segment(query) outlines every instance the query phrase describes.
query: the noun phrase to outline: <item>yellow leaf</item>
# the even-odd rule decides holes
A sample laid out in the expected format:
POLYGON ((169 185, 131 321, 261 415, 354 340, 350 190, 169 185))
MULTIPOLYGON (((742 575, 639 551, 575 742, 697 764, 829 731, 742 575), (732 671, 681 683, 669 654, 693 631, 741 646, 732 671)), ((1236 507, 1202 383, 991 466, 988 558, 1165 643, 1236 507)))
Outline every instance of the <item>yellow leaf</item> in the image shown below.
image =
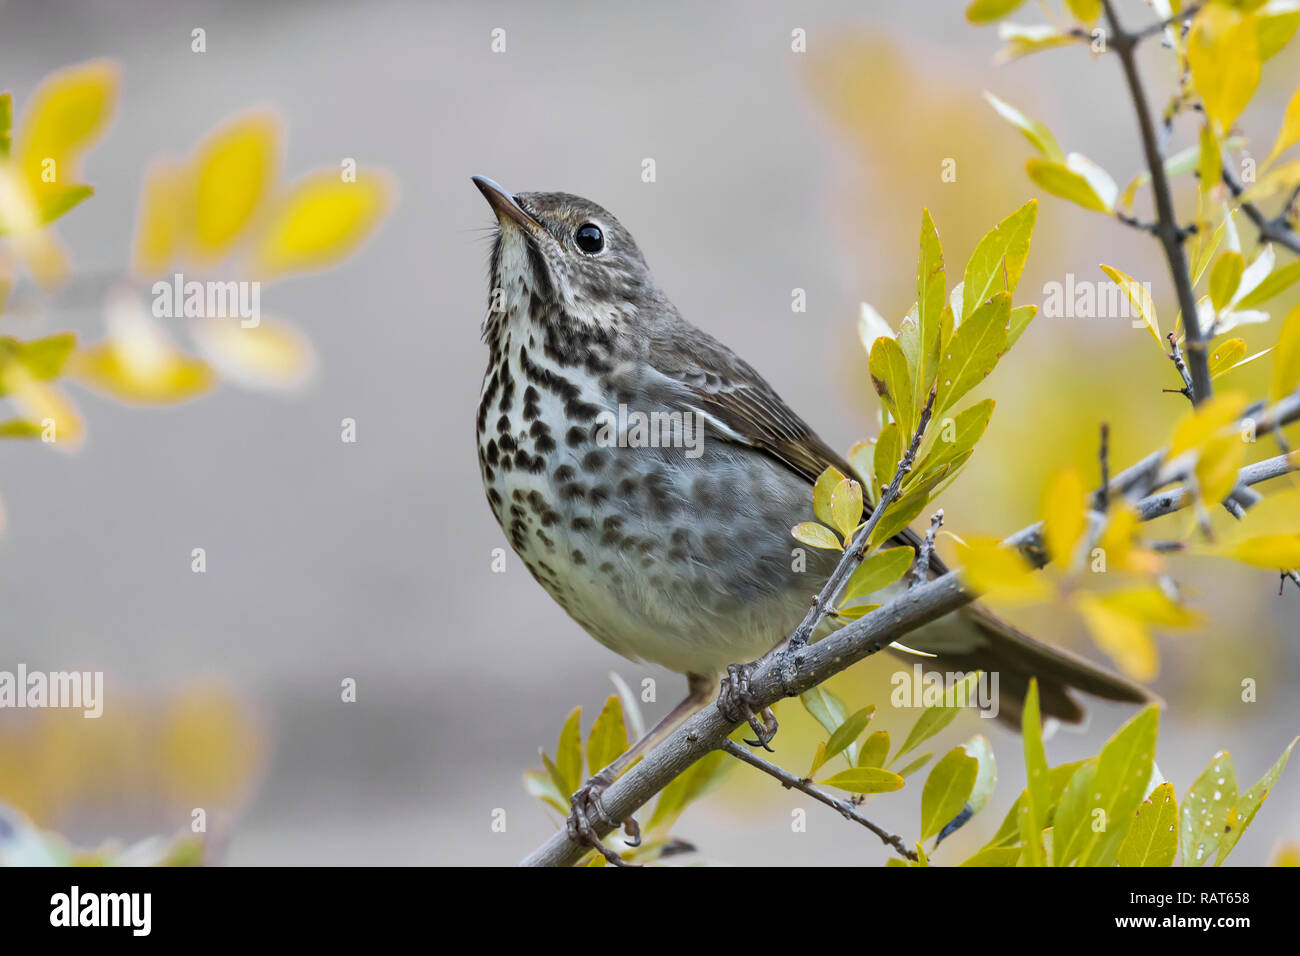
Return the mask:
POLYGON ((1045 544, 1051 560, 1064 570, 1068 570, 1072 562, 1075 549, 1087 526, 1087 519, 1084 507, 1085 490, 1081 479, 1077 473, 1069 468, 1059 471, 1050 478, 1043 491, 1040 508, 1040 513, 1043 519, 1045 544))
POLYGON ((1104 570, 1112 569, 1147 574, 1159 573, 1163 566, 1163 561, 1158 553, 1141 548, 1135 543, 1141 520, 1136 510, 1126 503, 1121 503, 1113 508, 1106 525, 1097 541, 1097 546, 1101 551, 1106 563, 1104 570))
POLYGON ((1113 267, 1102 264, 1099 268, 1118 285, 1145 323, 1158 345, 1163 349, 1166 345, 1162 339, 1154 303, 1146 287, 1129 275, 1113 267))
POLYGON ((1188 41, 1188 59, 1194 85, 1201 96, 1207 112, 1221 132, 1226 132, 1248 104, 1256 89, 1260 76, 1260 61, 1254 15, 1243 15, 1220 4, 1208 4, 1195 18, 1188 41))
POLYGON ((1109 202, 1100 195, 1086 176, 1062 163, 1035 157, 1026 162, 1026 171, 1032 180, 1049 193, 1074 202, 1090 210, 1109 213, 1113 210, 1113 202, 1109 202))
POLYGON ((881 337, 873 344, 869 359, 869 371, 873 385, 886 409, 897 423, 902 434, 912 436, 919 419, 919 410, 915 405, 911 378, 907 360, 898 342, 893 339, 881 337))
POLYGON ((1300 387, 1300 305, 1296 305, 1286 317, 1276 345, 1274 349, 1273 370, 1270 382, 1269 396, 1272 401, 1276 401, 1288 395, 1300 387))
POLYGON ((251 113, 237 118, 210 135, 199 148, 195 164, 196 242, 199 253, 210 259, 217 259, 227 251, 257 211, 272 184, 278 156, 278 123, 272 116, 262 113, 251 113))
POLYGON ((1269 166, 1276 157, 1300 140, 1300 88, 1297 88, 1288 105, 1276 140, 1263 166, 1269 166))
POLYGON ((1225 308, 1230 302, 1240 283, 1245 266, 1244 258, 1239 251, 1229 250, 1219 255, 1211 269, 1209 284, 1211 300, 1216 312, 1225 308))
POLYGON ((830 466, 820 475, 815 483, 813 493, 813 507, 816 518, 826 524, 833 524, 833 519, 831 509, 831 496, 834 490, 845 477, 837 468, 830 466))
POLYGON ((1246 539, 1224 550, 1225 554, 1242 562, 1267 569, 1291 569, 1300 568, 1300 533, 1267 535, 1246 539))
POLYGON ((1112 592, 1099 599, 1107 607, 1126 614, 1146 624, 1163 629, 1187 629, 1201 624, 1201 616, 1172 600, 1159 588, 1151 586, 1138 586, 1112 592))
POLYGON ((224 380, 252 389, 293 389, 301 386, 309 380, 315 365, 314 354, 309 341, 291 325, 262 318, 256 327, 244 327, 238 319, 199 319, 192 326, 194 339, 203 357, 224 380))
POLYGON ((267 275, 326 267, 346 257, 371 233, 388 210, 394 190, 388 177, 379 171, 359 171, 357 181, 343 182, 338 171, 324 171, 310 175, 295 185, 272 215, 266 235, 260 244, 256 264, 267 275))
POLYGON ((829 528, 815 522, 802 522, 792 528, 791 533, 796 540, 815 548, 830 550, 843 550, 838 538, 829 528))
POLYGON ((189 184, 185 169, 179 164, 161 161, 152 165, 147 174, 141 194, 137 216, 132 267, 135 274, 148 277, 160 274, 172 260, 184 238, 183 231, 189 224, 185 222, 181 212, 187 207, 187 191, 189 184))
POLYGON ((966 541, 958 543, 956 549, 963 568, 963 576, 973 590, 993 600, 1008 604, 1024 604, 1042 601, 1049 595, 1049 588, 1016 549, 1001 547, 999 541, 993 538, 973 537, 966 541))
POLYGON ((1155 643, 1146 625, 1123 611, 1113 608, 1085 591, 1075 596, 1075 606, 1083 618, 1094 641, 1100 649, 1113 659, 1122 671, 1138 681, 1149 681, 1158 674, 1158 658, 1155 643))
POLYGON ((53 175, 53 183, 71 184, 77 181, 77 167, 81 154, 94 143, 110 120, 117 96, 118 69, 110 60, 96 60, 58 71, 47 77, 38 88, 29 102, 24 122, 16 140, 15 160, 33 190, 45 189, 52 185, 49 176, 53 175))
POLYGON ((43 441, 48 430, 55 448, 65 451, 74 451, 79 449, 84 439, 84 425, 75 407, 58 388, 47 382, 41 381, 17 363, 11 363, 5 370, 5 386, 24 417, 41 427, 43 441))
POLYGON ((1252 185, 1242 193, 1238 200, 1242 203, 1258 203, 1269 199, 1276 195, 1289 192, 1300 185, 1300 160, 1291 160, 1271 170, 1262 176, 1252 185))
POLYGON ((858 482, 846 478, 837 484, 831 495, 830 507, 833 525, 847 541, 859 522, 863 511, 863 499, 861 486, 858 482))
POLYGON ((1223 393, 1214 396, 1184 415, 1176 425, 1173 433, 1167 458, 1173 459, 1186 452, 1201 447, 1218 433, 1236 421, 1246 404, 1246 397, 1239 393, 1223 393))
POLYGON ((1236 485, 1238 473, 1244 462, 1246 454, 1246 443, 1238 434, 1215 437, 1205 444, 1197 460, 1195 471, 1198 493, 1201 501, 1208 505, 1218 504, 1230 494, 1236 485))
POLYGON ((1231 369, 1245 357, 1246 351, 1246 342, 1238 337, 1224 341, 1217 346, 1212 353, 1209 364, 1209 368, 1212 379, 1217 378, 1231 369))

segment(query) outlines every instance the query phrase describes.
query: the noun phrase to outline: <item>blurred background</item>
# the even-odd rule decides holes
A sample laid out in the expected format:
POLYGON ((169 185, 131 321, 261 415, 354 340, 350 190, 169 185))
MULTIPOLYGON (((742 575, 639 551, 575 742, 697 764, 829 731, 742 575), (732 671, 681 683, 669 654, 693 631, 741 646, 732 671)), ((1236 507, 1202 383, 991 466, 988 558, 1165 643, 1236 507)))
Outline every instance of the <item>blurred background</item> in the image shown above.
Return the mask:
MULTIPOLYGON (((992 223, 1039 192, 1023 173, 1029 146, 980 97, 988 89, 1050 126, 1065 149, 1083 151, 1125 184, 1141 163, 1134 118, 1117 63, 1078 46, 995 66, 996 31, 966 25, 959 2, 741 2, 628 4, 236 2, 0 2, 0 89, 14 93, 15 116, 46 73, 96 57, 118 61, 122 86, 115 122, 81 167, 97 194, 57 224, 78 273, 108 276, 127 270, 140 187, 152 157, 187 152, 216 124, 254 105, 274 108, 286 130, 284 167, 293 173, 350 158, 388 170, 401 191, 384 224, 346 263, 263 290, 262 310, 291 319, 317 355, 313 380, 290 395, 223 388, 189 403, 141 411, 73 387, 88 435, 72 456, 35 443, 0 442, 0 669, 103 670, 106 702, 99 721, 60 711, 0 711, 0 799, 82 846, 188 829, 191 807, 207 807, 218 859, 235 864, 511 864, 554 830, 559 818, 525 793, 520 780, 578 703, 587 728, 618 673, 634 687, 656 678, 655 720, 685 692, 681 677, 618 658, 583 633, 510 556, 504 575, 491 572, 492 550, 506 544, 483 499, 471 428, 487 352, 480 342, 491 214, 468 177, 488 174, 513 191, 568 190, 599 201, 634 233, 659 281, 687 318, 735 347, 838 449, 875 433, 876 406, 855 324, 863 300, 896 325, 914 299, 915 252, 922 206, 932 209, 953 274, 992 223), (791 313, 792 289, 807 290, 807 313, 791 313), (205 548, 207 572, 191 572, 191 550, 205 548), (356 420, 356 443, 340 441, 342 419, 356 420), (657 182, 641 182, 642 159, 655 159, 657 182), (193 29, 206 30, 206 53, 191 52, 193 29), (791 52, 794 28, 806 30, 807 52, 791 52), (505 52, 491 51, 493 29, 505 29, 505 52), (356 680, 356 702, 340 700, 346 679, 356 680)), ((1040 316, 981 391, 999 402, 985 441, 943 502, 952 531, 1005 534, 1035 519, 1044 477, 1063 464, 1095 476, 1097 424, 1109 420, 1117 467, 1162 443, 1185 406, 1170 364, 1128 320, 1040 316)), ((1276 575, 1187 557, 1173 571, 1209 622, 1201 633, 1163 638, 1157 691, 1167 700, 1157 764, 1182 793, 1218 748, 1232 751, 1243 787, 1259 777, 1300 727, 1300 592, 1278 598, 1276 575), (1258 680, 1258 702, 1241 702, 1240 680, 1258 680)), ((688 810, 675 831, 719 863, 877 864, 886 852, 829 811, 810 810, 808 833, 790 832, 794 795, 738 766, 720 793, 688 810)), ((1100 278, 1099 261, 1151 282, 1168 326, 1174 302, 1155 242, 1105 217, 1045 196, 1018 302, 1040 302, 1044 282, 1100 278)), ((1002 774, 993 803, 939 857, 953 863, 987 840, 1023 784, 1019 739, 971 714, 937 741, 944 749, 980 730, 992 738, 1002 774)), ((1263 864, 1282 841, 1300 839, 1300 784, 1292 772, 1237 849, 1236 864, 1263 864)), ((1296 45, 1265 65, 1262 87, 1241 126, 1266 151, 1300 68, 1296 45)), ((854 705, 879 704, 874 728, 904 733, 916 714, 887 707, 892 659, 857 665, 830 685, 854 705)), ((30 336, 70 328, 93 340, 105 327, 101 299, 70 294, 4 325, 30 336)), ((1088 730, 1049 741, 1052 764, 1093 754, 1129 711, 1095 705, 1088 730)), ((815 726, 796 701, 784 703, 776 760, 801 773, 811 755, 815 726)), ((1040 609, 1016 615, 1037 636, 1101 659, 1075 618, 1040 609)), ((874 802, 877 821, 904 835, 917 830, 918 792, 874 802)), ((1162 108, 1173 67, 1150 42, 1141 62, 1153 103, 1162 108)), ((1268 363, 1256 363, 1223 386, 1261 392, 1268 363)), ((1276 326, 1244 329, 1251 353, 1276 336, 1276 326)), ((1153 18, 1141 3, 1123 4, 1130 24, 1153 18)))

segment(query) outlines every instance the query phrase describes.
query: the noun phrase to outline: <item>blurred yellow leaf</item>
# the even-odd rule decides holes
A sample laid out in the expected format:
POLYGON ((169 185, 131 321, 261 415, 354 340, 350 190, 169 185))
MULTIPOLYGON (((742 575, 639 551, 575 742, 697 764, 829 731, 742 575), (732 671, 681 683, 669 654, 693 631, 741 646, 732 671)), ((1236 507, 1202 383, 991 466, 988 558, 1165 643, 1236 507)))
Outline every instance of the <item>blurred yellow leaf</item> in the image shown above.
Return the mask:
POLYGON ((1205 444, 1197 460, 1195 471, 1198 493, 1202 502, 1208 505, 1218 504, 1230 494, 1236 485, 1239 470, 1245 462, 1246 442, 1238 434, 1215 437, 1205 444))
POLYGON ((1208 4, 1195 18, 1188 41, 1188 60, 1196 90, 1200 93, 1207 112, 1222 133, 1227 131, 1249 102, 1257 87, 1260 75, 1260 60, 1254 15, 1238 13, 1221 4, 1208 4))
POLYGON ((260 243, 256 264, 267 275, 329 266, 347 256, 371 233, 390 206, 393 189, 388 177, 376 171, 359 172, 356 182, 342 182, 339 171, 322 171, 306 178, 293 186, 288 195, 272 215, 265 235, 260 243))
POLYGON ((1264 163, 1264 167, 1270 165, 1276 157, 1296 143, 1300 141, 1300 87, 1298 87, 1288 104, 1276 141, 1264 163))
POLYGON ((36 90, 27 106, 24 121, 16 138, 15 160, 34 192, 60 184, 71 184, 77 181, 77 167, 81 154, 94 143, 110 119, 117 99, 118 73, 115 64, 106 60, 97 60, 60 70, 48 76, 36 90))
POLYGON ((1101 0, 1066 0, 1067 5, 1075 16, 1085 24, 1092 25, 1100 17, 1102 10, 1101 0))
POLYGON ((1097 548, 1101 549, 1106 565, 1100 570, 1116 570, 1150 574, 1158 573, 1163 568, 1163 560, 1158 553, 1139 547, 1136 542, 1141 520, 1135 509, 1127 503, 1120 503, 1113 508, 1105 526, 1097 541, 1097 548))
POLYGON ((1163 349, 1165 344, 1162 339, 1158 319, 1153 301, 1146 287, 1129 275, 1103 263, 1099 268, 1118 285, 1143 320, 1159 346, 1163 349))
POLYGON ((1237 421, 1246 404, 1245 395, 1229 392, 1216 395, 1185 414, 1176 425, 1173 432, 1167 458, 1173 459, 1186 452, 1200 447, 1225 428, 1237 421))
POLYGON ((250 113, 235 119, 211 134, 200 146, 195 165, 195 238, 198 251, 208 259, 217 259, 229 249, 257 211, 273 183, 279 149, 279 127, 274 117, 263 113, 250 113))
POLYGON ((1022 25, 1011 23, 1004 23, 999 26, 999 37, 1008 42, 995 56, 995 63, 1004 64, 1034 53, 1063 46, 1075 45, 1079 42, 1078 37, 1069 31, 1047 24, 1022 25))
POLYGON ((1267 172, 1240 195, 1239 203, 1259 203, 1280 194, 1289 192, 1300 185, 1300 160, 1291 160, 1267 172))
POLYGON ((1273 372, 1270 381, 1269 394, 1270 400, 1277 401, 1300 387, 1300 305, 1296 305, 1287 316, 1274 349, 1273 372))
POLYGON ((261 753, 259 727, 250 717, 248 704, 219 686, 192 689, 170 705, 164 717, 159 749, 167 789, 175 799, 187 805, 202 805, 206 802, 228 805, 242 797, 260 763, 261 753))
POLYGON ((308 339, 287 323, 273 321, 263 317, 256 327, 244 327, 238 319, 198 319, 192 325, 193 337, 202 356, 222 379, 252 389, 290 389, 299 387, 309 380, 315 366, 314 352, 308 339))
POLYGON ((1064 469, 1055 473, 1048 481, 1043 491, 1040 506, 1040 515, 1044 522, 1043 534, 1046 547, 1051 560, 1064 570, 1068 570, 1072 563, 1075 549, 1087 526, 1087 517, 1084 505, 1085 488, 1079 474, 1071 469, 1064 469))
POLYGON ((1158 674, 1158 656, 1155 643, 1146 624, 1121 610, 1114 608, 1090 593, 1080 592, 1073 597, 1075 604, 1097 646, 1113 659, 1122 671, 1138 681, 1149 681, 1158 674))
POLYGON ((39 379, 17 363, 9 363, 5 369, 5 387, 22 413, 24 418, 41 427, 43 441, 48 429, 49 443, 63 451, 76 451, 84 439, 84 425, 76 409, 58 388, 39 379))
POLYGON ((192 184, 183 165, 160 160, 151 166, 146 176, 139 203, 131 269, 139 276, 152 276, 161 273, 169 264, 186 238, 185 230, 193 225, 184 219, 183 211, 190 206, 187 193, 192 184))
POLYGON ((1223 554, 1245 563, 1268 569, 1289 569, 1300 568, 1300 533, 1266 535, 1245 539, 1223 550, 1223 554))
POLYGON ((1050 591, 1042 576, 1038 575, 1017 550, 1001 546, 996 538, 972 537, 965 541, 958 541, 956 549, 965 579, 973 590, 993 600, 1008 604, 1023 604, 1041 602, 1049 596, 1050 591))
POLYGON ((1260 60, 1265 61, 1278 53, 1289 41, 1300 24, 1300 6, 1292 0, 1274 0, 1256 13, 1258 51, 1260 60))
POLYGON ((1026 0, 972 0, 965 10, 966 19, 973 24, 983 24, 993 22, 1008 15, 1023 4, 1026 0))

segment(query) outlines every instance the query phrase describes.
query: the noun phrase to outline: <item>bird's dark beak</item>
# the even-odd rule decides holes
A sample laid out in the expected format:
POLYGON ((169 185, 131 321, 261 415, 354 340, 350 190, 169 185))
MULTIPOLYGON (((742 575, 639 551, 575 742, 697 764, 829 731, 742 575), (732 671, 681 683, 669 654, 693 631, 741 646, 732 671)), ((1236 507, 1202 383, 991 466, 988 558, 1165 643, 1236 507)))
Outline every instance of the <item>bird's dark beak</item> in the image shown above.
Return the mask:
POLYGON ((473 176, 472 180, 491 206, 499 221, 504 226, 509 219, 527 232, 536 233, 544 232, 543 227, 519 205, 516 199, 497 183, 487 177, 473 176))

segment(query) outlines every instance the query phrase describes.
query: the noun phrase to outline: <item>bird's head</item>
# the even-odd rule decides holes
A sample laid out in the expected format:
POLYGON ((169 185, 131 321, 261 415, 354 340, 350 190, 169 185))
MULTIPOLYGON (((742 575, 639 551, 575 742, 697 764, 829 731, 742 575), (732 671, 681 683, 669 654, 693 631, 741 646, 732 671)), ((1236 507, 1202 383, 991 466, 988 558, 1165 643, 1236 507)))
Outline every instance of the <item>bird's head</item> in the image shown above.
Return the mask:
POLYGON ((495 306, 509 311, 520 306, 541 304, 558 308, 574 320, 607 328, 632 317, 659 297, 655 282, 632 236, 609 212, 593 202, 569 193, 543 192, 512 194, 488 178, 473 176, 473 180, 495 212, 499 227, 491 258, 491 279, 495 306))

